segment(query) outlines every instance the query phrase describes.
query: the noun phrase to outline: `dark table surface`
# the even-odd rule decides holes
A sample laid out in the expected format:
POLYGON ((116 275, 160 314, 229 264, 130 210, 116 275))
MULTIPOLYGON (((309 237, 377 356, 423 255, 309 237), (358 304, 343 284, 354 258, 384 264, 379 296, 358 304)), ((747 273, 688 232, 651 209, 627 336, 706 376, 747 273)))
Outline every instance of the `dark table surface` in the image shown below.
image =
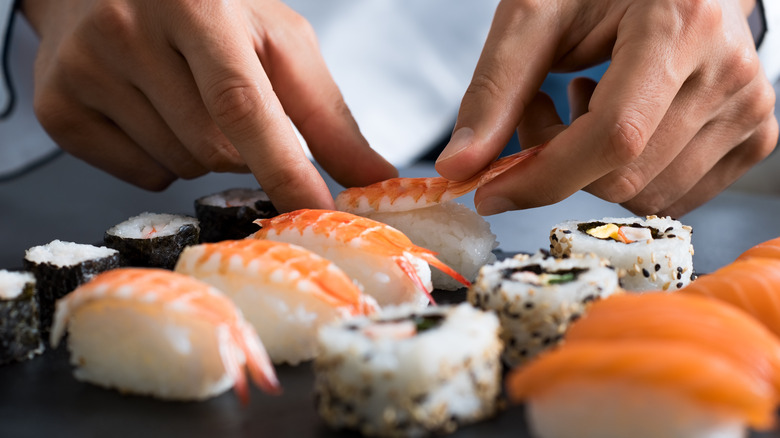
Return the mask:
MULTIPOLYGON (((325 436, 345 435, 327 429, 316 415, 310 393, 313 379, 310 364, 278 367, 278 373, 285 392, 281 397, 271 397, 253 389, 251 403, 243 408, 231 392, 205 402, 193 403, 164 402, 142 397, 126 396, 76 381, 72 376, 66 350, 62 346, 28 362, 0 367, 0 437, 23 437, 186 436, 190 437, 325 436)), ((253 187, 256 183, 249 175, 212 175, 192 181, 180 181, 162 193, 149 193, 118 181, 64 154, 59 158, 29 174, 12 181, 0 183, 0 268, 19 268, 26 248, 59 239, 83 243, 99 243, 106 228, 144 211, 194 214, 193 202, 198 197, 233 187, 253 187)), ((680 220, 694 227, 695 267, 698 272, 710 272, 730 262, 750 246, 780 235, 780 198, 727 191, 680 220)), ((557 223, 571 219, 584 220, 609 216, 631 216, 628 211, 583 193, 579 193, 556 205, 524 211, 511 212, 487 218, 504 251, 531 251, 548 246, 549 229, 557 223)), ((527 436, 522 406, 510 407, 494 419, 457 430, 454 437, 489 436, 527 436)), ((402 171, 403 176, 435 176, 432 166, 420 165, 402 171)), ((462 298, 462 293, 448 296, 438 295, 439 301, 456 301, 462 298)), ((468 196, 461 202, 473 206, 468 196)), ((775 433, 751 436, 780 436, 775 433)), ((329 180, 335 192, 339 188, 329 180)))

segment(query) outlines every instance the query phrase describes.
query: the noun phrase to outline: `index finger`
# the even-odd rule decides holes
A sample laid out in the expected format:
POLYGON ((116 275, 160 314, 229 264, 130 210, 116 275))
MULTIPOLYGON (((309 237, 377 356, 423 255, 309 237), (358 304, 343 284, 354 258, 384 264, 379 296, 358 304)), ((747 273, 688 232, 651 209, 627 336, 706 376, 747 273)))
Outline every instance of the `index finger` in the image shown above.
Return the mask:
POLYGON ((462 100, 452 138, 436 162, 436 169, 443 177, 458 181, 467 179, 485 167, 498 156, 511 137, 526 108, 534 98, 553 62, 559 36, 550 34, 549 23, 553 18, 554 11, 542 4, 540 8, 531 7, 521 2, 501 2, 498 6, 485 44, 470 84, 462 100))
MULTIPOLYGON (((520 171, 511 171, 480 189, 475 195, 475 204, 491 199, 483 205, 503 205, 505 210, 509 203, 497 200, 510 200, 515 208, 526 208, 555 203, 567 197, 612 171, 633 162, 643 151, 653 133, 660 123, 682 85, 692 72, 694 60, 684 55, 673 32, 665 32, 657 21, 653 33, 642 35, 642 26, 634 20, 618 38, 610 65, 595 90, 590 102, 589 111, 578 118, 566 129, 559 133, 534 160, 528 160, 520 171), (658 47, 677 48, 658 56, 658 47), (664 39, 648 39, 647 35, 655 35, 664 39)), ((625 187, 613 190, 612 193, 630 192, 635 181, 626 177, 617 182, 625 187)), ((479 213, 492 214, 501 212, 484 210, 479 213)), ((640 17, 643 23, 647 17, 640 17)))
POLYGON ((260 62, 250 33, 221 11, 213 11, 213 15, 200 26, 196 39, 192 37, 192 30, 186 30, 174 36, 174 42, 187 61, 206 107, 213 120, 241 155, 278 210, 287 211, 302 208, 334 208, 333 199, 323 179, 306 156, 260 62))

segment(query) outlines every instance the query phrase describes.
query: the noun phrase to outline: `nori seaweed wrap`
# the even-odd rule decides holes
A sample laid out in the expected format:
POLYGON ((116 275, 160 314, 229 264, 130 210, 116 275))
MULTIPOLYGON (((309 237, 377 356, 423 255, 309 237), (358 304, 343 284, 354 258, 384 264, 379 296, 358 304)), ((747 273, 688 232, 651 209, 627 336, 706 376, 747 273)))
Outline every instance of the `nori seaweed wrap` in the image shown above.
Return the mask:
POLYGON ((252 222, 257 219, 270 218, 279 214, 267 195, 262 189, 235 188, 199 198, 195 202, 196 215, 201 225, 201 242, 216 242, 224 240, 231 240, 242 239, 257 231, 259 227, 252 222))
POLYGON ((200 230, 198 220, 190 216, 180 215, 150 213, 146 212, 128 219, 107 230, 104 235, 104 241, 106 245, 119 251, 123 266, 146 267, 154 267, 172 270, 180 254, 185 247, 199 242, 200 230))
POLYGON ((111 269, 119 267, 120 263, 119 252, 113 249, 84 244, 54 240, 48 244, 30 248, 26 251, 24 259, 24 268, 35 276, 36 284, 36 291, 40 313, 41 335, 45 343, 48 343, 48 335, 50 331, 56 300, 64 296, 99 273, 111 269))
POLYGON ((39 327, 39 309, 35 291, 35 278, 30 272, 14 272, 0 269, 0 365, 27 360, 43 352, 44 348, 39 327))

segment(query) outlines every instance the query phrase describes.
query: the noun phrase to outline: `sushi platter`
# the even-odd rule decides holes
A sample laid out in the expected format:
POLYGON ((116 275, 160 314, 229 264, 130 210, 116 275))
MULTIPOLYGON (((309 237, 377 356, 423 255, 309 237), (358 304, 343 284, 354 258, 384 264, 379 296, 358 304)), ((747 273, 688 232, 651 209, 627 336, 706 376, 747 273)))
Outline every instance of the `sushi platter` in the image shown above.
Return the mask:
MULTIPOLYGON (((332 352, 329 338, 336 351, 354 341, 349 351, 361 351, 362 362, 368 362, 373 355, 382 355, 384 350, 372 350, 368 343, 375 341, 386 347, 388 339, 404 339, 429 330, 437 336, 426 334, 427 339, 440 339, 437 344, 423 344, 414 348, 446 356, 448 350, 457 351, 465 347, 468 336, 482 336, 483 328, 508 324, 507 319, 527 310, 548 307, 542 300, 528 298, 515 308, 503 304, 495 308, 497 316, 474 308, 490 309, 491 292, 498 290, 505 295, 517 293, 514 289, 494 284, 509 278, 530 280, 537 287, 541 277, 545 286, 566 283, 590 270, 601 269, 601 261, 581 260, 579 255, 566 254, 565 262, 548 260, 550 251, 570 251, 577 230, 595 237, 600 233, 627 243, 642 240, 670 243, 685 239, 682 254, 687 257, 668 259, 668 273, 664 262, 657 261, 655 252, 635 258, 637 262, 625 269, 609 267, 605 274, 608 278, 597 288, 586 292, 572 291, 578 304, 559 315, 552 314, 544 318, 565 321, 561 328, 546 334, 538 328, 521 328, 535 337, 544 338, 544 349, 551 347, 564 336, 556 336, 580 318, 590 302, 609 296, 617 283, 617 273, 630 271, 646 290, 682 289, 695 279, 694 270, 698 273, 713 273, 712 278, 717 279, 718 270, 733 263, 740 254, 758 244, 780 236, 780 224, 776 219, 780 214, 780 199, 765 196, 727 192, 683 218, 684 226, 676 221, 661 224, 661 220, 648 218, 652 226, 635 221, 622 223, 620 218, 631 214, 618 206, 604 202, 584 193, 578 193, 556 205, 524 211, 512 212, 487 218, 487 223, 499 242, 476 243, 463 239, 469 246, 486 245, 490 257, 477 276, 474 270, 465 275, 475 278, 470 289, 461 287, 459 283, 470 283, 454 270, 448 273, 446 265, 442 265, 445 279, 434 277, 433 284, 442 286, 432 292, 404 298, 405 302, 426 304, 429 298, 435 301, 441 310, 431 307, 424 310, 408 310, 402 306, 379 318, 369 315, 377 308, 393 302, 407 292, 390 287, 379 295, 368 297, 355 297, 362 292, 347 292, 344 285, 338 288, 344 292, 337 296, 326 290, 322 292, 330 302, 338 302, 340 314, 349 313, 359 317, 320 331, 318 348, 325 349, 313 360, 310 346, 299 352, 288 350, 284 344, 269 338, 274 336, 274 327, 264 327, 247 312, 235 314, 230 309, 216 300, 206 283, 199 302, 211 302, 200 310, 199 322, 191 322, 208 337, 213 329, 218 343, 230 338, 243 353, 235 353, 236 348, 219 346, 223 362, 227 354, 236 354, 233 360, 240 361, 241 374, 246 361, 249 377, 241 377, 226 361, 219 381, 194 394, 176 395, 176 375, 169 378, 172 386, 162 394, 166 400, 109 389, 83 381, 100 382, 102 370, 95 365, 106 350, 118 351, 110 340, 113 332, 101 322, 98 313, 116 311, 117 301, 93 301, 115 296, 120 300, 133 300, 135 271, 117 267, 119 263, 127 263, 124 246, 128 238, 122 234, 122 220, 135 218, 143 212, 155 211, 180 215, 193 215, 193 201, 218 190, 252 186, 252 181, 248 177, 232 175, 212 175, 198 180, 179 183, 164 193, 154 194, 138 191, 92 170, 75 160, 65 156, 45 166, 40 174, 22 178, 6 186, 0 185, 0 203, 17 206, 10 214, 3 213, 0 237, 5 246, 0 253, 0 270, 35 270, 40 262, 27 255, 25 251, 59 240, 103 245, 104 231, 111 229, 113 253, 107 253, 113 264, 97 277, 105 280, 105 285, 95 281, 67 295, 54 296, 63 303, 59 308, 42 308, 42 315, 52 322, 53 340, 58 340, 67 332, 69 337, 58 345, 46 347, 44 352, 27 360, 0 366, 0 437, 75 436, 137 436, 142 435, 204 437, 295 436, 361 436, 356 432, 339 427, 360 412, 362 425, 366 414, 358 404, 377 404, 376 398, 396 398, 394 387, 389 387, 386 394, 377 386, 366 387, 361 393, 365 401, 348 400, 354 392, 339 392, 349 387, 350 374, 360 374, 364 380, 370 379, 371 368, 339 369, 348 358, 332 352), (443 327, 468 327, 468 319, 449 322, 448 318, 464 318, 463 314, 473 319, 487 318, 476 327, 457 335, 445 334, 443 327), (46 204, 47 208, 71 217, 46 222, 33 213, 40 210, 39 203, 46 204), (224 323, 211 326, 215 307, 219 308, 220 318, 230 319, 230 334, 226 335, 224 323), (71 354, 79 356, 80 379, 75 378, 71 354), (263 361, 270 363, 263 348, 274 358, 275 371, 264 369, 263 361), (567 221, 600 218, 604 221, 578 225, 567 221), (266 346, 253 346, 258 333, 266 346), (285 363, 277 362, 280 354, 293 354, 292 358, 285 357, 285 363), (74 211, 68 207, 71 202, 81 203, 81 208, 74 211), (228 391, 226 384, 235 381, 236 391, 228 391), (80 193, 79 197, 70 198, 62 193, 80 193), (495 263, 495 273, 491 273, 488 265, 495 263), (646 284, 657 277, 660 282, 652 285, 646 284), (81 175, 83 178, 66 178, 65 175, 81 175), (474 306, 457 306, 468 301, 474 306), (48 223, 47 227, 39 228, 38 223, 48 223), (94 342, 102 343, 102 347, 96 348, 94 342), (406 334, 411 324, 412 335, 406 334), (602 284, 611 284, 607 291, 602 284), (697 251, 687 249, 692 244, 697 251), (256 333, 248 322, 257 327, 256 333), (99 327, 108 329, 103 334, 99 327), (246 384, 251 380, 258 385, 246 384)), ((501 346, 507 344, 502 363, 525 364, 532 351, 524 347, 513 351, 508 347, 517 343, 530 343, 542 341, 502 335, 500 342, 497 329, 493 329, 493 334, 476 342, 486 349, 478 354, 485 362, 470 358, 470 380, 485 393, 491 404, 473 420, 451 427, 460 420, 455 413, 448 414, 443 422, 429 429, 455 437, 487 436, 502 437, 533 437, 527 421, 528 407, 514 399, 518 392, 510 386, 489 389, 479 375, 503 375, 515 383, 530 377, 498 367, 501 346)), ((181 255, 179 260, 161 262, 165 268, 154 284, 170 284, 171 294, 185 275, 187 281, 195 281, 196 275, 202 275, 236 301, 252 280, 240 280, 243 270, 237 270, 237 247, 244 253, 272 248, 277 251, 277 244, 270 242, 283 234, 288 215, 280 215, 274 219, 259 219, 263 230, 240 244, 223 245, 219 237, 211 238, 215 243, 204 244, 186 243, 187 249, 179 248, 181 255), (230 269, 234 273, 222 280, 217 277, 230 269), (238 288, 231 293, 230 287, 238 288)), ((140 292, 138 302, 114 314, 119 322, 131 308, 144 309, 147 302, 171 300, 171 308, 181 309, 180 296, 140 292)), ((148 331, 152 339, 159 333, 167 339, 178 339, 173 345, 189 351, 192 347, 167 331, 167 325, 156 326, 151 322, 138 331, 148 331)), ((436 174, 430 165, 420 165, 402 171, 402 177, 426 177, 436 174)), ((457 373, 451 379, 440 373, 456 372, 440 364, 438 377, 434 374, 419 381, 418 386, 423 387, 430 381, 438 379, 457 381, 457 373)), ((108 367, 123 367, 128 363, 135 367, 145 366, 143 361, 131 354, 121 361, 106 361, 108 367)), ((418 285, 430 284, 431 278, 419 279, 408 271, 416 269, 405 266, 400 269, 411 277, 410 287, 419 292, 418 285)), ((410 412, 424 409, 423 401, 438 390, 433 385, 422 398, 413 396, 410 400, 422 400, 410 412)), ((750 432, 751 437, 780 437, 780 429, 767 432, 750 432)), ((434 265, 441 262, 421 248, 419 257, 434 265)), ((197 224, 186 226, 187 239, 197 239, 197 224)), ((194 300, 196 286, 186 284, 186 299, 194 300)), ((303 234, 307 238, 291 243, 306 246, 317 236, 303 234)), ((142 233, 158 232, 159 223, 142 227, 142 233)), ((408 430, 399 427, 402 435, 419 430, 412 424, 408 430)), ((474 209, 469 197, 459 200, 469 209, 474 209)), ((746 332, 755 329, 751 318, 745 325, 746 332)), ((383 277, 370 274, 361 284, 383 277)), ((359 278, 360 273, 354 273, 346 266, 345 271, 353 278, 359 278)), ((619 349, 605 349, 603 354, 618 354, 619 349)), ((441 217, 456 216, 461 213, 444 212, 441 217)), ((342 190, 329 181, 334 194, 342 190)), ((409 219, 401 218, 398 225, 399 230, 409 219)), ((366 255, 362 255, 358 264, 368 263, 366 255)), ((326 262, 313 259, 306 266, 326 262)), ((577 347, 576 336, 571 342, 573 352, 577 347)), ((328 217, 317 221, 335 221, 330 213, 328 217)), ((674 360, 686 357, 687 352, 681 352, 674 360)), ((258 266, 248 260, 241 266, 258 266)), ((537 322, 525 322, 536 327, 545 322, 537 322)), ((387 372, 377 371, 379 381, 387 372)), ((406 353, 398 349, 398 361, 406 353)), ((391 239, 389 232, 382 230, 386 239, 391 239)), ((425 417, 439 415, 431 410, 425 417)), ((142 348, 135 355, 148 354, 142 348)), ((380 281, 372 290, 383 288, 380 281)), ((445 391, 461 391, 453 386, 445 391)), ((393 257, 387 248, 385 257, 393 257)), ((278 301, 266 301, 268 307, 278 301)), ((187 369, 187 363, 181 363, 182 370, 187 369)), ((390 283, 406 281, 403 277, 390 283)), ((414 381, 414 377, 404 376, 406 380, 414 381)), ((360 426, 365 430, 372 430, 370 426, 360 426)), ((305 287, 312 291, 313 283, 305 287)), ((429 372, 421 367, 417 372, 429 372)), ((137 260, 150 259, 143 255, 137 260)), ((616 308, 621 300, 614 300, 616 308)), ((329 272, 336 268, 324 267, 329 272)), ((699 359, 693 354, 690 360, 699 359)), ((416 230, 409 230, 410 237, 416 230)), ((534 346, 533 354, 539 354, 534 346)), ((317 284, 326 282, 318 279, 317 284)))

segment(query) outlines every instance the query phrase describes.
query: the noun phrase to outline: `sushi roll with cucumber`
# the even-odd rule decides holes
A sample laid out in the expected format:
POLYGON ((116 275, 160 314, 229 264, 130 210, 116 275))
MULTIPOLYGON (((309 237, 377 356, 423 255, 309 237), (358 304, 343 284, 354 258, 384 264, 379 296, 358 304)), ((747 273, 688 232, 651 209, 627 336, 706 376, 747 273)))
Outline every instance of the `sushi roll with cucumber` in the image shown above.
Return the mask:
POLYGON ((0 365, 27 360, 43 352, 44 347, 39 330, 39 317, 38 304, 35 293, 35 278, 30 272, 17 272, 5 270, 0 270, 0 365))
POLYGON ((417 436, 452 432, 460 425, 474 422, 491 416, 496 412, 501 383, 500 354, 503 347, 498 335, 499 323, 494 314, 485 312, 463 303, 457 306, 442 306, 416 309, 408 305, 386 308, 381 314, 370 317, 362 317, 321 328, 319 334, 321 353, 315 360, 315 402, 320 415, 332 428, 356 430, 369 436, 417 436))
POLYGON ((690 283, 694 277, 693 262, 693 246, 691 242, 692 228, 668 217, 649 216, 644 219, 640 218, 607 218, 582 222, 576 221, 567 221, 553 227, 550 234, 551 252, 555 257, 566 257, 575 253, 594 253, 609 260, 618 271, 622 288, 631 291, 659 290, 672 291, 680 289, 690 283))
POLYGON ((233 188, 199 198, 195 202, 195 209, 196 215, 201 225, 201 242, 215 242, 226 240, 241 239, 256 231, 258 227, 253 222, 258 219, 264 219, 276 216, 278 212, 271 202, 267 194, 260 188, 233 188))
POLYGON ((505 345, 503 361, 512 367, 524 363, 542 351, 558 344, 563 338, 570 324, 580 318, 586 311, 589 303, 620 292, 617 273, 606 260, 593 254, 575 254, 566 259, 556 258, 542 250, 533 255, 522 254, 482 267, 476 282, 467 291, 467 300, 476 307, 496 312, 501 324, 501 337, 505 345))
POLYGON ((154 267, 166 269, 173 269, 180 254, 185 247, 199 243, 200 229, 198 220, 193 217, 182 215, 154 213, 145 212, 137 216, 132 217, 108 229, 104 235, 104 241, 106 245, 120 251, 123 266, 146 267, 154 267))
POLYGON ((36 291, 40 314, 41 333, 45 343, 47 339, 52 322, 56 300, 66 295, 98 274, 102 272, 120 267, 120 256, 117 250, 110 248, 64 241, 55 240, 47 244, 33 247, 26 251, 24 259, 24 268, 33 274, 36 280, 36 291))

